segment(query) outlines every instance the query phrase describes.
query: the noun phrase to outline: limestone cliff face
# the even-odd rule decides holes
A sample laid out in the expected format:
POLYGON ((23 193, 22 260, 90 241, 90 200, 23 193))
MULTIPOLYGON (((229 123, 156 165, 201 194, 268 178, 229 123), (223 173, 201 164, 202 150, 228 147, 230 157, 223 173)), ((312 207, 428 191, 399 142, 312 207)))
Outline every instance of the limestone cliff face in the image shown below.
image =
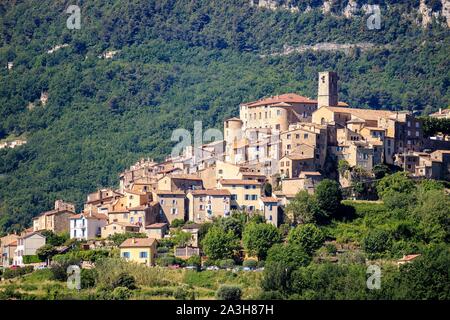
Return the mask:
MULTIPOLYGON (((428 0, 420 0, 419 6, 414 10, 408 13, 409 16, 414 17, 416 22, 424 28, 431 24, 433 20, 443 24, 450 28, 450 0, 437 0, 432 8, 428 0)), ((323 0, 322 4, 319 8, 323 14, 332 14, 345 17, 349 19, 351 18, 360 11, 367 12, 368 8, 368 4, 363 3, 359 5, 357 0, 347 0, 347 5, 342 9, 332 10, 338 6, 340 1, 334 0, 323 0)), ((297 0, 248 0, 251 6, 273 10, 288 10, 292 12, 304 13, 313 9, 309 6, 300 5, 301 1, 297 0)))

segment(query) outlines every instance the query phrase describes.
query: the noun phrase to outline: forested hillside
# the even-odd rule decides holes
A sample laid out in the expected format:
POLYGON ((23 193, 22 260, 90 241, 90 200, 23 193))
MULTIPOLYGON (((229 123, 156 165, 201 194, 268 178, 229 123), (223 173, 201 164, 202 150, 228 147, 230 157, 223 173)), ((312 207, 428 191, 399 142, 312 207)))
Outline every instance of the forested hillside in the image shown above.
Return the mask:
MULTIPOLYGON (((317 71, 336 70, 340 75, 340 99, 355 107, 398 110, 407 109, 427 113, 450 104, 450 62, 448 56, 450 45, 449 28, 436 22, 425 28, 415 22, 416 1, 379 1, 383 9, 381 30, 368 30, 364 14, 356 14, 349 19, 339 15, 323 14, 317 1, 303 1, 313 9, 306 13, 297 13, 286 10, 266 10, 251 6, 247 0, 188 0, 129 1, 105 0, 75 1, 81 7, 81 30, 69 30, 66 26, 68 1, 44 0, 40 1, 1 1, 0 9, 0 140, 14 135, 25 137, 28 144, 14 149, 0 149, 0 231, 13 230, 29 225, 31 217, 49 208, 56 197, 82 204, 86 194, 100 187, 117 185, 119 172, 142 156, 164 159, 173 144, 169 139, 174 128, 192 129, 194 119, 202 120, 204 130, 210 127, 221 128, 224 118, 237 114, 239 103, 265 96, 294 91, 310 97, 315 97, 317 71), (282 51, 285 46, 313 45, 322 42, 347 43, 372 43, 373 47, 367 50, 353 50, 349 53, 312 51, 279 56, 260 56, 282 51), (110 49, 119 51, 111 60, 98 57, 110 49), (39 100, 43 92, 48 93, 48 102, 44 105, 39 100), (63 44, 69 45, 49 53, 50 49, 63 44)), ((342 1, 339 10, 347 3, 342 1)))

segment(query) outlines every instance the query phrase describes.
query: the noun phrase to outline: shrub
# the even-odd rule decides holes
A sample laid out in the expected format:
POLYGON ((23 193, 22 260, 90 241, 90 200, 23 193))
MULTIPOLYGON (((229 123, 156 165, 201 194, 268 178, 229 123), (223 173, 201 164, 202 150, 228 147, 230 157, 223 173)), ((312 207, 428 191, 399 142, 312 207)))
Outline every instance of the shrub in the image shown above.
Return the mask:
POLYGON ((365 251, 370 254, 383 253, 390 249, 392 244, 392 240, 391 236, 389 232, 384 230, 374 230, 370 232, 366 236, 363 241, 363 247, 365 251))
POLYGON ((80 266, 79 260, 68 259, 66 260, 52 264, 51 268, 50 269, 52 273, 52 277, 54 280, 61 281, 67 281, 68 274, 67 273, 67 268, 72 265, 75 265, 80 266))
POLYGON ((337 253, 337 249, 335 245, 331 243, 327 243, 325 246, 326 250, 328 254, 335 255, 337 253))
POLYGON ((173 295, 176 300, 186 300, 188 295, 188 291, 184 288, 182 287, 178 287, 174 290, 173 295))
POLYGON ((185 225, 185 221, 182 219, 175 219, 171 222, 170 226, 173 228, 177 228, 181 227, 185 225))
POLYGON ((223 269, 232 268, 235 266, 235 261, 232 259, 223 259, 225 260, 220 260, 219 263, 219 267, 223 269))
POLYGON ((257 268, 261 268, 265 267, 265 261, 261 260, 262 261, 258 261, 257 266, 257 268))
POLYGON ((43 261, 36 255, 24 255, 23 258, 23 263, 25 264, 38 263, 43 261))
POLYGON ((198 270, 201 266, 201 260, 200 256, 196 255, 194 255, 187 259, 186 264, 186 265, 191 266, 195 266, 198 270))
POLYGON ((246 267, 254 269, 257 267, 258 263, 259 262, 253 259, 248 259, 250 260, 246 260, 243 262, 243 266, 246 267))
POLYGON ((128 288, 128 289, 132 290, 136 289, 136 283, 135 279, 132 275, 125 273, 121 273, 113 282, 112 284, 113 288, 122 287, 128 288))
POLYGON ((160 266, 166 267, 171 265, 175 264, 175 257, 171 256, 164 256, 162 257, 157 259, 157 264, 160 266))
POLYGON ((21 267, 14 269, 5 269, 3 276, 6 279, 10 279, 25 275, 25 274, 32 273, 34 269, 33 266, 24 266, 26 267, 21 267))
POLYGON ((242 295, 242 291, 240 287, 236 286, 228 285, 223 285, 217 290, 216 294, 216 298, 219 300, 240 300, 242 295))
POLYGON ((109 236, 109 239, 113 241, 116 246, 120 246, 124 241, 130 238, 147 238, 147 235, 143 233, 137 233, 127 232, 125 233, 121 233, 123 234, 118 233, 109 236))
POLYGON ((81 288, 85 289, 87 288, 91 288, 95 287, 96 284, 97 272, 95 269, 82 269, 81 272, 81 288))

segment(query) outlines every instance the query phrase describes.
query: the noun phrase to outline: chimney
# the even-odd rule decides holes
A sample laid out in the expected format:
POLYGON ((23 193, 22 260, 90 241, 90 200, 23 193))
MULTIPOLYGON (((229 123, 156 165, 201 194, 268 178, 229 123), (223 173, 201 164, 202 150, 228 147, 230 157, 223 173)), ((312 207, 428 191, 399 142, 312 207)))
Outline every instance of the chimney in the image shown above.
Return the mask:
POLYGON ((439 114, 442 114, 442 108, 439 108, 439 114))
POLYGON ((338 106, 338 74, 335 72, 319 72, 318 91, 318 108, 325 106, 338 106))

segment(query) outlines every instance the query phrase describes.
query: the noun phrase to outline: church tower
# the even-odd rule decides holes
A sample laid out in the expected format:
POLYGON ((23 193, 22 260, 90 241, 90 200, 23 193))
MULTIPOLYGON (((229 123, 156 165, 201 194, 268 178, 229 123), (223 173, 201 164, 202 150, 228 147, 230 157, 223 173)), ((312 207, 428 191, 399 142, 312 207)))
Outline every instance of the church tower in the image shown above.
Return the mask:
POLYGON ((325 106, 338 106, 338 76, 336 72, 319 72, 318 96, 318 108, 325 106))

